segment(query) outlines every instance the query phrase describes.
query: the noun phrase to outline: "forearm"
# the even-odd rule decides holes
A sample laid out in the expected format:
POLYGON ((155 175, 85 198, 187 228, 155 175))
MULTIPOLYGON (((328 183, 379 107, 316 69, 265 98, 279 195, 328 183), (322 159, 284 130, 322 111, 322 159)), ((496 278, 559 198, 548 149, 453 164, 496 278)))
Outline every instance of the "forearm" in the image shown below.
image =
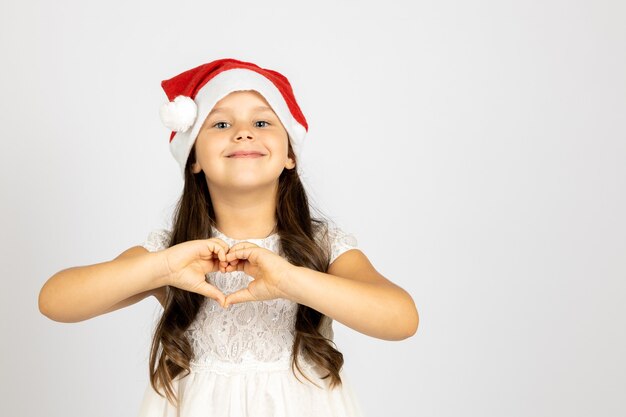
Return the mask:
POLYGON ((39 299, 39 306, 41 313, 53 320, 61 322, 79 322, 102 314, 109 311, 111 307, 124 300, 141 293, 149 294, 153 290, 167 284, 164 262, 159 252, 149 252, 132 257, 128 257, 91 265, 74 267, 63 270, 55 274, 45 283, 40 292, 39 299))
POLYGON ((300 304, 306 305, 361 333, 384 340, 401 340, 411 336, 417 328, 418 316, 416 307, 410 295, 401 288, 393 284, 377 284, 345 278, 317 271, 304 267, 294 267, 284 291, 289 299, 300 304))

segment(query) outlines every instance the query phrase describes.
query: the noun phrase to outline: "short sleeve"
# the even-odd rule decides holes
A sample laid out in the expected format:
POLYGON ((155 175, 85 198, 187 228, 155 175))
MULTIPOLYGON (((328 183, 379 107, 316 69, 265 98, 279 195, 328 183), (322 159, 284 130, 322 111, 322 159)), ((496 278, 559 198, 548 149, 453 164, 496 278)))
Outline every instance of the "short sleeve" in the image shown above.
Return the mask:
POLYGON ((340 255, 347 251, 351 249, 357 248, 358 242, 356 238, 353 234, 345 232, 345 231, 338 227, 329 227, 328 231, 328 235, 330 243, 331 253, 330 263, 334 262, 340 255))
POLYGON ((170 230, 164 229, 155 229, 150 232, 145 240, 141 244, 144 248, 151 252, 159 251, 168 248, 171 234, 170 230))

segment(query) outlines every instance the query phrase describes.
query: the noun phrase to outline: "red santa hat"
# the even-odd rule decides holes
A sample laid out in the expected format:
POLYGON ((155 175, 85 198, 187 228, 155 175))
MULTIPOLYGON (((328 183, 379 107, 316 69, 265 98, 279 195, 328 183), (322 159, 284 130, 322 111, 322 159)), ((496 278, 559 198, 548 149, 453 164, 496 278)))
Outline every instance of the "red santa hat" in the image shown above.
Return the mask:
POLYGON ((180 167, 184 179, 184 171, 188 156, 199 132, 208 114, 218 101, 231 92, 245 90, 255 90, 263 96, 276 114, 287 131, 296 152, 308 130, 308 124, 296 100, 291 86, 287 78, 278 72, 260 67, 252 63, 228 58, 213 61, 186 71, 167 80, 162 81, 161 85, 170 101, 161 107, 160 116, 164 125, 172 131, 170 138, 170 150, 180 167))

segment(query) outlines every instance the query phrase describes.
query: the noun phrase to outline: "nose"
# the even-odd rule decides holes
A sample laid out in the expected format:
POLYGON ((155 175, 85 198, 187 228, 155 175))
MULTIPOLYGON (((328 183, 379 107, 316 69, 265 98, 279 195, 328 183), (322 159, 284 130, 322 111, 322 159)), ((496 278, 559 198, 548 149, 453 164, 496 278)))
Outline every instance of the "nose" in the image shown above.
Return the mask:
POLYGON ((235 134, 234 139, 238 142, 244 139, 253 139, 252 133, 249 127, 244 123, 237 123, 237 125, 235 125, 235 130, 234 128, 235 134))
POLYGON ((246 126, 241 126, 237 131, 235 137, 235 141, 240 141, 246 139, 253 139, 252 133, 250 129, 246 126))

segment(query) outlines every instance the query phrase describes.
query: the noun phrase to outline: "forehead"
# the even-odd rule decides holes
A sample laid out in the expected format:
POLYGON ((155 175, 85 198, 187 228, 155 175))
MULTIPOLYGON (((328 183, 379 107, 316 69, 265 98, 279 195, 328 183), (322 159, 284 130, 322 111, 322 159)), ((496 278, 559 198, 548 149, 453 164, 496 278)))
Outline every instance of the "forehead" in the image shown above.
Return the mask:
POLYGON ((236 110, 244 108, 247 111, 255 112, 260 111, 267 111, 275 114, 275 113, 265 98, 259 93, 253 90, 234 91, 230 93, 217 102, 208 114, 205 120, 208 120, 212 115, 224 113, 231 113, 236 110))
POLYGON ((271 107, 267 101, 264 96, 255 90, 242 90, 238 91, 234 91, 228 94, 221 99, 216 103, 214 107, 221 107, 238 104, 249 103, 257 105, 263 104, 269 107, 271 107))

